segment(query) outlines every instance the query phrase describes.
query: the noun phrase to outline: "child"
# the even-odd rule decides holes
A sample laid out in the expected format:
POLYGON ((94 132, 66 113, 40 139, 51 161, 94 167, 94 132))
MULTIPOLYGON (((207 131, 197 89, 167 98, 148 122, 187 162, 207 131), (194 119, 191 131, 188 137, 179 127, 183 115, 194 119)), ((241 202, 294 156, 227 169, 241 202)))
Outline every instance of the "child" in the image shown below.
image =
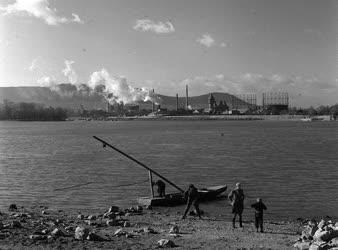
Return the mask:
POLYGON ((258 233, 258 229, 260 228, 260 232, 263 233, 263 210, 266 210, 267 208, 260 198, 257 198, 257 202, 251 205, 251 207, 255 209, 255 226, 258 233))

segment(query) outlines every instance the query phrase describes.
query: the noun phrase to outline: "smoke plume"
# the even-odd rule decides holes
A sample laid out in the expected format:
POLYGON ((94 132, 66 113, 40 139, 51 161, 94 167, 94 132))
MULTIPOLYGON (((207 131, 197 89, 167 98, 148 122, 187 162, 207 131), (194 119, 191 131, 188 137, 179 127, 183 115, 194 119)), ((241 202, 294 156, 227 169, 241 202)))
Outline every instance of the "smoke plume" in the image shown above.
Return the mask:
POLYGON ((111 76, 107 70, 103 68, 101 71, 96 71, 91 74, 90 79, 88 83, 90 88, 95 92, 103 95, 111 104, 115 103, 119 103, 123 102, 124 104, 150 101, 154 101, 157 102, 155 94, 145 88, 136 88, 129 85, 125 77, 115 77, 111 76))
POLYGON ((62 72, 66 78, 67 77, 69 82, 73 84, 77 83, 78 78, 77 74, 71 65, 75 63, 74 61, 66 60, 65 61, 65 67, 62 71, 62 72))

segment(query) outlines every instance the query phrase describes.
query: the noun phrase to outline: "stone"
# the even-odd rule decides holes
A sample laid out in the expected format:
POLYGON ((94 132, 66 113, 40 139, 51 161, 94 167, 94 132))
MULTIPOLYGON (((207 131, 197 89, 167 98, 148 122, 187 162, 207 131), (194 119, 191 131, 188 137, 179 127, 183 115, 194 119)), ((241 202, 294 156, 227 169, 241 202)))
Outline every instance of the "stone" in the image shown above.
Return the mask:
POLYGON ((127 233, 126 232, 126 236, 125 234, 126 238, 133 238, 135 236, 133 234, 127 233))
POLYGON ((123 225, 123 227, 130 227, 130 222, 126 221, 125 221, 123 225))
POLYGON ((179 233, 179 229, 177 225, 175 225, 171 227, 169 231, 170 234, 178 234, 179 233))
POLYGON ((9 211, 16 211, 17 209, 17 208, 16 204, 10 204, 9 209, 9 211))
POLYGON ((338 247, 338 237, 331 239, 330 244, 330 246, 334 247, 338 247))
POLYGON ((20 222, 18 221, 13 221, 10 223, 10 227, 13 228, 21 228, 22 226, 20 222))
POLYGON ((85 240, 87 237, 89 233, 89 229, 81 226, 79 226, 75 229, 75 233, 74 235, 75 239, 80 240, 85 240))
POLYGON ((47 215, 48 214, 47 211, 43 210, 42 209, 42 213, 41 211, 42 215, 47 215))
POLYGON ((96 225, 96 222, 91 220, 87 220, 83 221, 88 225, 91 226, 96 225))
POLYGON ((326 224, 325 220, 322 219, 318 224, 318 228, 321 229, 323 229, 326 224))
POLYGON ((325 241, 325 242, 329 241, 334 238, 338 237, 338 230, 334 230, 330 228, 325 228, 328 230, 324 230, 320 228, 315 232, 315 233, 313 238, 318 241, 325 241))
POLYGON ((55 228, 51 233, 51 235, 56 236, 67 236, 61 229, 57 228, 55 228))
POLYGON ((84 215, 82 214, 78 214, 77 219, 83 220, 84 219, 84 215))
POLYGON ((96 216, 94 215, 90 215, 86 218, 89 220, 96 220, 96 216))
POLYGON ((159 247, 163 248, 167 247, 165 248, 172 248, 176 246, 174 242, 168 239, 162 239, 158 241, 157 244, 159 247))
POLYGON ((47 238, 47 236, 45 235, 31 235, 28 237, 32 240, 46 240, 47 238))
POLYGON ((138 212, 142 212, 143 211, 143 207, 138 205, 136 208, 137 213, 138 212))
POLYGON ((121 229, 119 229, 114 232, 114 236, 117 236, 118 237, 126 234, 126 232, 121 229))
POLYGON ((3 223, 0 221, 0 230, 4 227, 3 223))
POLYGON ((125 213, 126 218, 127 217, 131 216, 131 213, 127 212, 128 213, 125 213))
POLYGON ((113 226, 117 225, 117 224, 116 220, 112 219, 108 219, 106 222, 106 225, 109 226, 113 226))
POLYGON ((307 241, 308 242, 296 242, 293 246, 299 250, 308 250, 310 247, 311 242, 307 241))
POLYGON ((152 210, 152 206, 151 205, 147 205, 146 208, 148 210, 152 210))
POLYGON ((110 208, 108 210, 109 214, 110 213, 120 212, 118 211, 120 210, 118 206, 110 206, 110 208))
POLYGON ((319 241, 315 241, 317 242, 313 242, 310 246, 309 250, 324 250, 329 249, 329 245, 325 242, 319 241))
POLYGON ((155 230, 149 227, 145 227, 144 229, 143 227, 143 232, 146 233, 154 233, 152 234, 156 233, 155 230))
POLYGON ((48 229, 44 229, 40 232, 45 235, 46 234, 48 234, 49 230, 48 229))
POLYGON ((65 230, 69 232, 74 230, 74 227, 72 226, 68 226, 64 228, 66 229, 65 230))
POLYGON ((104 241, 104 238, 92 232, 90 232, 87 237, 86 239, 90 241, 104 241))
POLYGON ((116 217, 115 213, 111 212, 108 212, 104 214, 103 217, 106 218, 112 219, 116 218, 116 217))
POLYGON ((63 222, 63 220, 61 219, 56 219, 55 222, 55 224, 59 224, 63 222))

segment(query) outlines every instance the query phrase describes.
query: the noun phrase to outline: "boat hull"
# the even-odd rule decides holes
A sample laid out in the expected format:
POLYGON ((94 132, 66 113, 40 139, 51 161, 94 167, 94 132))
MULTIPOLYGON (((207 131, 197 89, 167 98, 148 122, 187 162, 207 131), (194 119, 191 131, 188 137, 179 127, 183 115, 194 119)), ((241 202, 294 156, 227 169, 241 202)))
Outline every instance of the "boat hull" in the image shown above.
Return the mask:
MULTIPOLYGON (((140 205, 149 206, 174 206, 181 205, 186 203, 186 200, 183 193, 171 193, 173 194, 168 194, 164 197, 142 197, 138 198, 138 202, 140 205)), ((217 199, 222 193, 226 191, 227 187, 226 185, 221 185, 223 186, 215 186, 207 188, 199 189, 198 190, 198 191, 200 195, 200 200, 201 202, 210 201, 217 199)))

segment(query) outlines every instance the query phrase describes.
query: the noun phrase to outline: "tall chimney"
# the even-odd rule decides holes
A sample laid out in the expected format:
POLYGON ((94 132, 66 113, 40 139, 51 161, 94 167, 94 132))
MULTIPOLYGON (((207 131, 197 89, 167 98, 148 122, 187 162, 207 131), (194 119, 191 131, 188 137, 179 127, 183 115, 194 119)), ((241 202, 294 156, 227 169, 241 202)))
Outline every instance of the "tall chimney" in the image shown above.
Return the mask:
POLYGON ((154 96, 154 89, 151 91, 153 92, 152 97, 152 111, 153 113, 155 109, 154 96))
POLYGON ((176 94, 176 111, 178 111, 179 107, 178 94, 176 94))
POLYGON ((186 85, 186 110, 188 110, 189 103, 188 98, 188 85, 186 85))

